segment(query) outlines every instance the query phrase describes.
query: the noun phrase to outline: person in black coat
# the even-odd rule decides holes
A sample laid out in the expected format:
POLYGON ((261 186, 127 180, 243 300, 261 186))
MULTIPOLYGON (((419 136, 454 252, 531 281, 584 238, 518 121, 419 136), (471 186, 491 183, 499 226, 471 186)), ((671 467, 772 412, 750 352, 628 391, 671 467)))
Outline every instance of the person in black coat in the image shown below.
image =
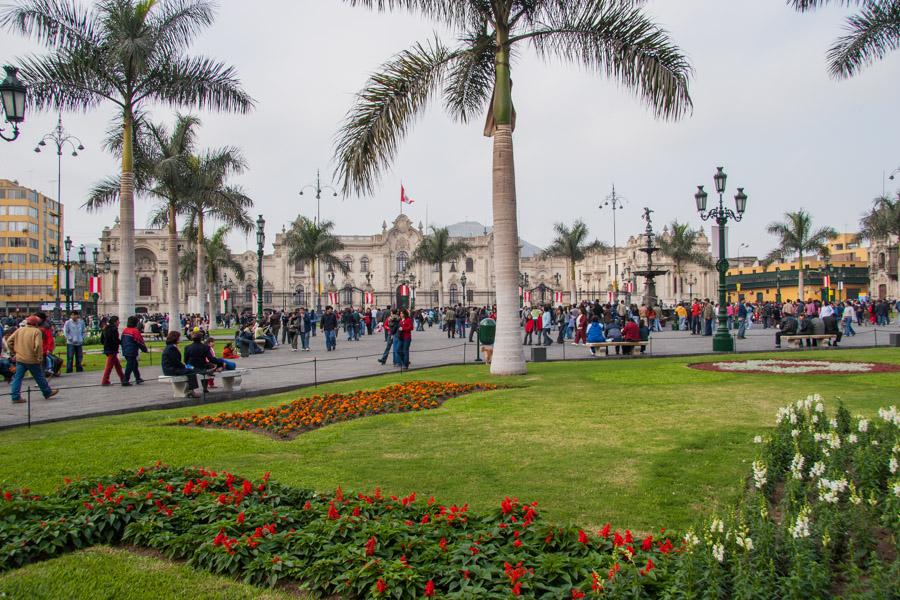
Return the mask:
POLYGON ((179 331, 175 330, 169 332, 166 339, 166 347, 162 353, 161 364, 163 374, 167 376, 187 376, 188 380, 188 391, 185 396, 189 398, 198 398, 200 397, 196 390, 199 386, 196 372, 192 369, 187 367, 182 361, 182 356, 177 344, 181 335, 179 331))
POLYGON ((106 386, 111 385, 110 378, 110 374, 114 368, 121 382, 125 382, 123 369, 119 360, 118 356, 120 344, 120 339, 118 329, 119 318, 116 316, 111 316, 107 322, 105 327, 102 328, 100 339, 103 346, 103 353, 106 357, 106 362, 101 381, 101 385, 106 386))
MULTIPOLYGON (((192 343, 187 346, 184 351, 184 360, 186 364, 191 366, 197 374, 205 374, 217 370, 218 362, 208 345, 204 343, 202 334, 195 334, 192 338, 192 343)), ((200 380, 204 390, 207 391, 208 381, 205 377, 200 380)))

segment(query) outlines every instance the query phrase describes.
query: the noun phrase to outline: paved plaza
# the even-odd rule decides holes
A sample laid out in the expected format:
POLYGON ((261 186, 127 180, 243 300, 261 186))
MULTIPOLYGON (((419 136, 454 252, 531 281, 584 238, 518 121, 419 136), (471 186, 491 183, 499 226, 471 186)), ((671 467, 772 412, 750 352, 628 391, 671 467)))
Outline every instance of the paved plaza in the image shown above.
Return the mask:
MULTIPOLYGON (((291 352, 287 345, 257 356, 237 360, 239 368, 252 369, 244 378, 242 391, 229 394, 217 388, 201 400, 175 399, 170 384, 158 382, 160 349, 142 357, 141 371, 147 382, 143 385, 124 388, 119 385, 99 387, 100 371, 66 375, 50 381, 61 393, 51 400, 45 400, 35 388, 31 393, 30 418, 32 423, 62 420, 89 416, 220 402, 225 400, 281 392, 318 383, 397 372, 389 360, 385 367, 377 362, 385 346, 383 335, 372 336, 363 336, 359 342, 348 342, 345 335, 339 336, 337 351, 325 352, 323 335, 311 338, 312 352, 291 352)), ((436 327, 414 334, 411 350, 411 365, 413 369, 466 363, 487 371, 487 366, 475 366, 476 345, 459 338, 448 339, 445 333, 436 327)), ((653 334, 648 354, 643 358, 710 353, 712 338, 691 335, 687 332, 664 331, 653 334)), ((900 327, 893 324, 886 328, 860 327, 856 336, 842 341, 841 348, 888 346, 890 333, 900 333, 900 327)), ((28 404, 12 405, 7 387, 0 389, 0 428, 20 426, 28 423, 28 404)), ((746 340, 736 340, 736 352, 768 351, 774 348, 774 330, 756 327, 748 331, 746 340)), ((590 350, 567 343, 548 346, 548 360, 591 360, 590 350)), ((633 359, 614 356, 595 358, 600 370, 604 361, 633 359)), ((530 347, 526 347, 526 360, 532 360, 530 347)))

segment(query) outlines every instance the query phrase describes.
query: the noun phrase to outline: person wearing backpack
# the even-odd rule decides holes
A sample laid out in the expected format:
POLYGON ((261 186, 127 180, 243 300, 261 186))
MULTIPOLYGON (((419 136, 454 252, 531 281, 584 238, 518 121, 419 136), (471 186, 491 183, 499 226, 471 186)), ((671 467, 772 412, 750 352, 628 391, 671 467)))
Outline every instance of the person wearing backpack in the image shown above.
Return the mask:
MULTIPOLYGON (((147 353, 149 351, 139 330, 137 327, 138 321, 137 317, 131 315, 128 319, 126 328, 123 330, 121 340, 122 353, 126 361, 126 364, 121 386, 131 386, 130 379, 132 372, 135 378, 135 383, 139 385, 145 382, 141 377, 138 364, 138 357, 141 352, 147 353)), ((198 333, 201 337, 203 333, 198 333)))

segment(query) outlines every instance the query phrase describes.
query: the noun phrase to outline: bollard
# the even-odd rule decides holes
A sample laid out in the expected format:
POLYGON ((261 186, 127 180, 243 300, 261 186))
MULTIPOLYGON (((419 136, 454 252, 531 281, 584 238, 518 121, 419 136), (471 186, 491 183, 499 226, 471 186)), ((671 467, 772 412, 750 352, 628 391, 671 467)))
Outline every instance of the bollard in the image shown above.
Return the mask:
POLYGON ((878 344, 877 337, 877 324, 874 328, 874 344, 877 349, 878 344))
POLYGON ((30 428, 31 426, 31 386, 29 385, 26 392, 27 400, 27 427, 30 428))
POLYGON ((464 341, 463 348, 463 363, 465 366, 466 362, 466 354, 467 342, 464 341))
POLYGON ((317 357, 314 357, 313 364, 314 362, 314 387, 318 387, 317 378, 317 357))

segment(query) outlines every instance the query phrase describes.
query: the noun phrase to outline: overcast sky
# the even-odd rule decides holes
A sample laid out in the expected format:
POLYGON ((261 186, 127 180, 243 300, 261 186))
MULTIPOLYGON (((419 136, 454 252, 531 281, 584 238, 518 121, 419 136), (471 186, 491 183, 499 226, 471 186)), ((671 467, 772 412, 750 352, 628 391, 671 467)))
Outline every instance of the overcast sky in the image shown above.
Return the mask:
MULTIPOLYGON (((593 235, 612 243, 611 215, 596 208, 614 185, 628 203, 617 215, 619 241, 641 230, 641 207, 652 207, 658 228, 676 218, 700 227, 692 202, 697 184, 713 189, 712 176, 718 164, 727 168, 729 204, 739 185, 750 195, 746 218, 731 232, 731 255, 742 242, 750 245, 741 254, 764 254, 773 246, 764 226, 787 210, 810 209, 817 223, 854 231, 860 214, 882 190, 884 173, 899 167, 900 51, 848 82, 829 79, 824 58, 830 42, 840 34, 848 10, 836 8, 800 15, 788 8, 784 0, 655 0, 646 7, 688 56, 695 68, 692 115, 677 123, 659 122, 630 93, 602 77, 568 65, 547 64, 525 51, 513 66, 514 96, 518 117, 515 144, 521 237, 544 247, 551 239, 551 223, 585 218, 593 235)), ((434 24, 406 14, 378 14, 334 0, 220 0, 215 24, 199 36, 190 53, 210 55, 233 65, 258 106, 249 116, 201 113, 200 146, 238 145, 245 152, 251 170, 234 182, 244 186, 267 221, 268 240, 298 213, 315 214, 314 195, 297 195, 321 168, 326 181, 332 176, 333 136, 368 74, 396 52, 432 35, 434 24)), ((384 173, 377 194, 368 198, 323 198, 322 218, 335 220, 339 234, 371 234, 398 214, 400 180, 416 203, 406 210, 414 219, 442 225, 467 219, 491 222, 491 140, 482 136, 480 122, 465 127, 449 120, 437 102, 412 130, 391 170, 384 173)), ((114 106, 107 104, 88 114, 63 114, 64 125, 88 147, 77 159, 64 155, 62 180, 68 232, 76 243, 94 243, 103 225, 111 224, 119 209, 90 214, 80 208, 92 183, 117 171, 116 161, 99 148, 114 106)), ((34 144, 55 125, 56 115, 30 113, 17 143, 0 143, 0 175, 56 197, 56 157, 51 153, 34 154, 34 144)), ((41 48, 4 31, 0 35, 0 63, 41 48)), ((230 239, 235 252, 255 246, 255 240, 237 234, 230 239)), ((137 201, 137 224, 144 227, 152 202, 137 201)), ((172 112, 155 107, 153 120, 172 122, 172 112)))

